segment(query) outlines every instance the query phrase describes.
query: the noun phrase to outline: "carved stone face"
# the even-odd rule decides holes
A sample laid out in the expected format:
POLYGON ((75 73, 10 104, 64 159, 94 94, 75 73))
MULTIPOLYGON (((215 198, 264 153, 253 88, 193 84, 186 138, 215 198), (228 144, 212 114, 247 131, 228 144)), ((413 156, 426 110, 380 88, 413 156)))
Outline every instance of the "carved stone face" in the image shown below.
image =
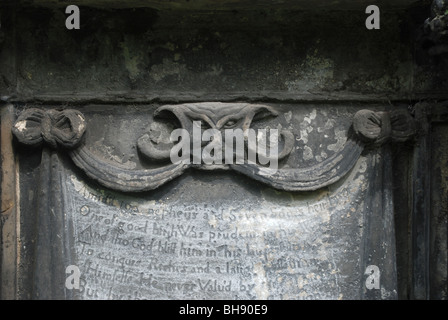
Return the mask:
MULTIPOLYGON (((277 116, 277 112, 269 106, 243 103, 230 103, 209 102, 205 103, 198 103, 175 105, 166 105, 157 109, 154 114, 154 119, 174 120, 181 129, 185 129, 193 142, 193 132, 200 130, 204 131, 208 129, 213 129, 221 132, 220 140, 224 133, 224 129, 240 129, 244 132, 251 127, 252 122, 269 116, 277 116)), ((159 130, 157 136, 150 133, 142 136, 138 141, 138 147, 140 152, 147 157, 153 160, 165 160, 169 159, 171 145, 167 143, 167 137, 161 137, 160 134, 163 130, 159 130)), ((223 165, 205 165, 203 164, 196 167, 203 169, 227 168, 229 166, 223 165)), ((200 147, 206 147, 213 142, 208 141, 200 143, 200 147)))
POLYGON ((224 129, 232 129, 241 128, 243 131, 251 126, 252 121, 261 119, 270 116, 276 116, 279 114, 269 106, 243 103, 231 103, 207 102, 205 103, 200 103, 176 105, 166 105, 159 108, 155 111, 154 118, 158 117, 163 118, 175 116, 180 123, 181 127, 191 132, 194 121, 200 121, 203 128, 206 129, 210 128, 219 130, 224 129))

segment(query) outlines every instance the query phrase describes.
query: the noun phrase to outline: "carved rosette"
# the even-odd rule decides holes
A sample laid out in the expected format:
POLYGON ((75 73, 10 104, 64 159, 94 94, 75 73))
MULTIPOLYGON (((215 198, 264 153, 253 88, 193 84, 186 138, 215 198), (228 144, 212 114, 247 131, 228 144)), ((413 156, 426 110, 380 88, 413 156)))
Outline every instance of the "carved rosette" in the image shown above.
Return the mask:
MULTIPOLYGON (((377 147, 388 142, 404 142, 415 134, 414 120, 406 110, 381 111, 361 110, 354 115, 352 125, 354 136, 350 135, 341 150, 325 160, 305 168, 280 168, 273 170, 257 163, 230 164, 223 166, 211 167, 205 164, 197 165, 182 163, 162 165, 156 169, 130 169, 111 163, 92 154, 81 141, 86 128, 85 118, 80 111, 70 109, 62 110, 44 110, 32 108, 24 111, 18 118, 12 130, 19 144, 31 147, 46 145, 52 148, 66 150, 76 166, 85 172, 89 177, 108 188, 125 192, 138 192, 152 190, 175 178, 191 167, 212 169, 217 168, 231 169, 278 189, 292 191, 309 191, 318 189, 336 182, 347 174, 355 165, 366 145, 377 147)), ((277 116, 278 114, 272 107, 263 105, 239 103, 197 103, 162 106, 155 111, 154 118, 162 120, 159 124, 163 127, 163 119, 169 118, 175 119, 191 136, 194 122, 199 120, 205 127, 220 130, 228 128, 249 129, 252 123, 267 116, 277 116)), ((169 150, 174 145, 161 143, 159 137, 149 134, 144 134, 135 142, 142 156, 158 161, 169 159, 169 150)), ((279 133, 284 145, 278 157, 285 158, 292 152, 295 140, 291 132, 284 130, 279 133)))

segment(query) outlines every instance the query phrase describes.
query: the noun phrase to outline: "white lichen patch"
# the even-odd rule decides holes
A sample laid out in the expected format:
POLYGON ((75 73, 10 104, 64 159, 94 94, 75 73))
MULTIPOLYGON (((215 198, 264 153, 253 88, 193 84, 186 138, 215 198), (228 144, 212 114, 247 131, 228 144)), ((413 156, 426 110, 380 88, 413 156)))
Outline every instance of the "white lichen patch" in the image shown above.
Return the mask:
POLYGON ((254 289, 256 293, 257 299, 261 300, 265 300, 268 298, 269 294, 269 289, 267 285, 267 280, 266 276, 265 271, 261 262, 259 262, 254 265, 253 270, 255 277, 254 281, 255 279, 255 285, 254 289))
POLYGON ((14 126, 17 130, 21 132, 26 129, 26 122, 25 120, 21 120, 21 121, 16 122, 15 126, 14 126))
POLYGON ((313 159, 314 155, 313 154, 313 150, 308 146, 304 146, 303 151, 303 159, 305 160, 309 160, 313 159))
POLYGON ((212 215, 208 221, 209 225, 214 228, 217 228, 218 220, 217 222, 216 216, 213 215, 213 217, 212 215))
POLYGON ((342 149, 347 139, 346 134, 346 129, 343 129, 335 128, 334 133, 335 131, 335 135, 336 143, 328 145, 327 148, 328 150, 337 152, 338 151, 342 149))
MULTIPOLYGON (((98 150, 102 157, 103 158, 109 161, 120 164, 121 167, 127 169, 135 169, 137 165, 138 164, 134 162, 129 160, 123 162, 123 158, 119 157, 118 155, 114 154, 115 147, 113 146, 107 146, 104 142, 104 138, 102 138, 102 139, 96 142, 95 143, 95 150, 98 150)), ((127 176, 126 175, 125 179, 129 178, 133 177, 127 176)))
POLYGON ((304 117, 304 121, 308 123, 309 124, 311 124, 312 120, 314 120, 316 117, 317 113, 316 109, 313 109, 311 113, 307 116, 304 117))

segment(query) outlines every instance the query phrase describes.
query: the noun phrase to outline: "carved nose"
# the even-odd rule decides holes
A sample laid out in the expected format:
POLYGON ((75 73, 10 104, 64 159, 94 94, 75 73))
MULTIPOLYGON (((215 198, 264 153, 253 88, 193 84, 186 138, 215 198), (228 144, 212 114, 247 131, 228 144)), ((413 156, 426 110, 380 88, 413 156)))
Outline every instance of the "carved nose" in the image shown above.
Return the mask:
POLYGON ((223 141, 222 132, 220 131, 216 131, 209 135, 209 133, 203 133, 203 135, 201 139, 201 145, 203 148, 207 146, 210 146, 211 149, 214 146, 219 146, 223 147, 223 141))

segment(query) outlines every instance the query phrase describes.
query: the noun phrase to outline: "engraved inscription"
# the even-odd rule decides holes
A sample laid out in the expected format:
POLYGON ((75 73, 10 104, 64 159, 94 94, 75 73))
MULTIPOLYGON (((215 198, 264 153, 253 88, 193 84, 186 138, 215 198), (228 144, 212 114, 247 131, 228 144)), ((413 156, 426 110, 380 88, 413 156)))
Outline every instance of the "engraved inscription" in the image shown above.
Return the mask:
POLYGON ((262 197, 253 196, 245 205, 228 200, 215 205, 213 201, 203 202, 194 202, 165 199, 147 200, 142 197, 125 196, 88 185, 73 174, 67 173, 66 195, 73 208, 68 214, 74 225, 74 242, 77 264, 81 273, 79 288, 80 298, 87 299, 210 299, 342 299, 341 285, 353 270, 340 270, 340 265, 354 256, 347 248, 361 239, 362 231, 358 207, 362 202, 368 183, 365 174, 367 160, 362 157, 344 185, 306 196, 289 194, 290 198, 280 203, 269 200, 273 189, 267 188, 261 191, 262 197), (333 233, 335 225, 344 227, 351 231, 345 236, 333 233))

